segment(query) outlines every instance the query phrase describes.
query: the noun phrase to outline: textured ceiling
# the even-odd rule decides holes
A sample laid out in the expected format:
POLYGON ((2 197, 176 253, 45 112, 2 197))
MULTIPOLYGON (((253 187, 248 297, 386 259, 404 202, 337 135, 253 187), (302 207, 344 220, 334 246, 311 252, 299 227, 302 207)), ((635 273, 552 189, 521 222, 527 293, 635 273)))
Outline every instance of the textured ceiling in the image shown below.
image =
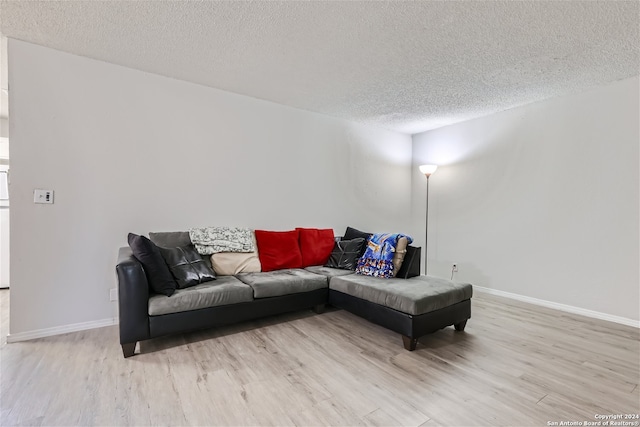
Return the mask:
POLYGON ((88 57, 325 114, 409 133, 419 132, 640 74, 640 1, 527 1, 519 2, 433 1, 342 2, 334 1, 289 2, 265 1, 222 2, 4 1, 0 4, 1 32, 6 36, 88 57))

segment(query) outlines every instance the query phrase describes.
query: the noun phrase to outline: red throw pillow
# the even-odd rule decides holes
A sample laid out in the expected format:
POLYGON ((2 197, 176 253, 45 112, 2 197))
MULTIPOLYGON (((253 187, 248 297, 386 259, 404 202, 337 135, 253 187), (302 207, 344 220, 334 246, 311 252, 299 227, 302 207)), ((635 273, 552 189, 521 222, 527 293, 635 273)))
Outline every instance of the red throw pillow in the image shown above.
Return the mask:
POLYGON ((299 233, 300 248, 302 256, 302 267, 326 264, 334 247, 335 242, 333 229, 295 228, 299 233))
POLYGON ((255 230, 255 235, 258 248, 258 254, 263 272, 289 268, 302 268, 302 258, 298 241, 300 233, 296 230, 288 231, 275 231, 255 230))

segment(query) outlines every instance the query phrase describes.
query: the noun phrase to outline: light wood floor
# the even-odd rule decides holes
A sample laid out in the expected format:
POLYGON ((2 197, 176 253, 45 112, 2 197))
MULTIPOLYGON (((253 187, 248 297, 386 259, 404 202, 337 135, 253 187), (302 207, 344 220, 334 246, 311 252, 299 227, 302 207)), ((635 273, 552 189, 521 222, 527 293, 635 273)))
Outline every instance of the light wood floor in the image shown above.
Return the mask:
MULTIPOLYGON (((224 328, 154 340, 141 344, 142 353, 125 360, 118 344, 117 326, 12 344, 1 343, 1 425, 417 425, 547 426, 549 421, 596 421, 595 414, 637 414, 640 410, 639 372, 640 330, 478 293, 473 297, 472 315, 465 332, 457 333, 450 327, 421 339, 415 352, 404 351, 400 336, 341 310, 332 310, 320 315, 306 311, 224 328)), ((8 291, 0 291, 2 307, 1 330, 6 333, 8 291)))

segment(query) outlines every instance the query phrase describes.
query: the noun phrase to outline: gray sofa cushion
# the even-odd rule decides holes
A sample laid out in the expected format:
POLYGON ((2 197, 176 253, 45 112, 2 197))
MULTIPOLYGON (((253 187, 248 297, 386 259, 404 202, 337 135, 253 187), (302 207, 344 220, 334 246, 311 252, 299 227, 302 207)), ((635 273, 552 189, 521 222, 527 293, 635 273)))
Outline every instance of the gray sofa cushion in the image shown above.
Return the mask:
POLYGON ((201 284, 185 289, 178 289, 170 298, 163 295, 154 295, 149 298, 148 311, 151 316, 188 311, 211 307, 253 301, 253 291, 251 287, 232 276, 219 276, 217 280, 201 284))
POLYGON ((331 277, 329 285, 330 289, 334 290, 397 310, 401 312, 416 315, 423 314, 443 308, 471 298, 472 294, 472 286, 468 284, 460 284, 445 279, 423 276, 418 276, 408 279, 386 279, 354 274, 349 276, 331 277))
POLYGON ((322 275, 329 278, 331 277, 349 275, 354 273, 354 271, 350 270, 341 269, 322 266, 311 266, 304 269, 316 274, 322 275))
POLYGON ((152 242, 158 246, 166 248, 173 248, 191 245, 192 243, 189 236, 189 232, 182 231, 178 232, 149 232, 149 238, 152 242))
POLYGON ((311 291, 328 287, 327 277, 301 269, 284 269, 269 272, 249 273, 242 273, 235 276, 240 280, 253 288, 254 299, 278 296, 311 291))

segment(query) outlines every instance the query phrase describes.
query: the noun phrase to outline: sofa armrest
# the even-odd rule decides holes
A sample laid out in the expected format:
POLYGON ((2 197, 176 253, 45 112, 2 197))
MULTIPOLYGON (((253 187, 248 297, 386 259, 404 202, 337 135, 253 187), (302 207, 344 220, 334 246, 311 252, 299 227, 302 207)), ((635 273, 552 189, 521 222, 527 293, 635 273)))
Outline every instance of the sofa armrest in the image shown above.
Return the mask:
POLYGON ((134 343, 137 341, 150 338, 148 309, 149 289, 146 275, 141 264, 133 255, 130 247, 122 247, 119 251, 116 269, 118 281, 119 327, 121 344, 134 343))

